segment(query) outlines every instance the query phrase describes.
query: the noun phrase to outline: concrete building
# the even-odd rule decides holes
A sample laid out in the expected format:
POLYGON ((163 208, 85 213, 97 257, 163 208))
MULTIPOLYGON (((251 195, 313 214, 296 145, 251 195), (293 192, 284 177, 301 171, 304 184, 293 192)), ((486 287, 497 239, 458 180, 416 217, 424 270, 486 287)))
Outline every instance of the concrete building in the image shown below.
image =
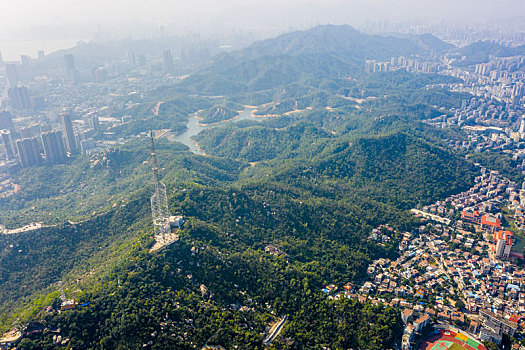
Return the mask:
POLYGON ((27 87, 13 87, 8 90, 8 95, 11 105, 13 109, 23 110, 27 110, 31 109, 31 101, 29 93, 27 87))
POLYGON ((14 131, 14 125, 12 120, 12 116, 10 112, 8 111, 0 111, 0 130, 4 129, 8 130, 12 132, 14 131))
POLYGON ((58 163, 64 161, 66 157, 66 153, 64 145, 64 142, 61 131, 54 131, 41 134, 42 143, 46 160, 47 163, 52 164, 58 163))
POLYGON ((24 139, 16 141, 18 153, 21 165, 24 168, 40 165, 41 161, 40 152, 39 146, 37 138, 27 138, 29 139, 24 139))
POLYGON ((41 127, 39 124, 35 124, 20 129, 20 132, 21 138, 30 138, 39 136, 41 132, 41 127))
POLYGON ((501 343, 501 341, 503 334, 507 334, 513 337, 518 327, 518 324, 499 316, 492 312, 487 310, 482 309, 479 313, 479 321, 481 324, 480 335, 480 339, 483 340, 493 341, 497 344, 501 343))
POLYGON ((168 49, 163 52, 164 66, 166 72, 169 73, 173 73, 174 71, 174 63, 173 56, 170 49, 168 49))
POLYGON ((75 65, 74 56, 71 54, 66 54, 65 56, 64 54, 64 59, 66 74, 69 80, 75 84, 78 84, 80 81, 80 76, 78 71, 75 65))
POLYGON ((7 64, 5 67, 8 80, 9 84, 9 87, 17 87, 19 81, 19 77, 17 68, 15 64, 7 64))
POLYGON ((401 316, 403 321, 405 325, 407 325, 411 318, 413 314, 413 310, 408 308, 406 308, 401 312, 401 316))
POLYGON ((494 233, 495 251, 495 256, 502 258, 509 258, 511 250, 513 244, 512 239, 513 235, 511 231, 505 230, 506 231, 501 230, 494 233))
POLYGON ((71 115, 68 113, 66 113, 62 115, 62 125, 65 141, 66 148, 69 153, 73 155, 78 153, 78 148, 76 142, 75 135, 73 129, 71 118, 71 115))
POLYGON ((98 116, 89 116, 87 120, 89 127, 93 130, 98 130, 100 126, 100 122, 98 116))
POLYGON ((419 332, 424 328, 430 323, 430 316, 427 314, 423 314, 425 315, 420 316, 417 320, 413 322, 414 327, 417 332, 419 332))
POLYGON ((16 152, 15 145, 10 132, 6 130, 3 130, 0 135, 3 147, 4 147, 5 154, 7 159, 10 160, 15 158, 17 153, 16 152))

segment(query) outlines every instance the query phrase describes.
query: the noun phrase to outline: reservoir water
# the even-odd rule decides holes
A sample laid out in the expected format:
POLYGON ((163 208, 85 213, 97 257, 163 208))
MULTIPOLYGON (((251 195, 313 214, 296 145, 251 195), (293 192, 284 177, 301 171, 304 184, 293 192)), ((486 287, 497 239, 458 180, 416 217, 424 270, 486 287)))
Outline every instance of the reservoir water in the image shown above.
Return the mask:
POLYGON ((192 137, 196 135, 201 131, 207 128, 219 125, 236 122, 244 120, 261 120, 261 118, 253 116, 251 112, 256 109, 252 107, 247 107, 240 112, 238 116, 230 120, 214 124, 206 125, 200 124, 200 120, 197 114, 191 115, 186 126, 187 128, 184 132, 176 136, 170 137, 170 140, 179 142, 189 147, 192 152, 198 154, 203 154, 202 150, 200 150, 198 146, 192 138, 192 137))

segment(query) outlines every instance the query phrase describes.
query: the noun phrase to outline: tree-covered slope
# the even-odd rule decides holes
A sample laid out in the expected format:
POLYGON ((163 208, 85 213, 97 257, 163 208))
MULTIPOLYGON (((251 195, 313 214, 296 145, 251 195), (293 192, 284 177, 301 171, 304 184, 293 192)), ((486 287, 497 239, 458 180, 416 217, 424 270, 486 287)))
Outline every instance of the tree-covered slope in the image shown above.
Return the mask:
MULTIPOLYGON (((386 222, 403 231, 417 223, 404 211, 419 200, 435 200, 468 185, 474 173, 470 164, 445 151, 405 134, 333 142, 312 159, 272 161, 244 170, 241 179, 227 184, 187 184, 170 193, 170 208, 184 216, 186 221, 180 240, 159 254, 146 253, 151 242, 140 240, 123 259, 76 286, 68 284, 68 293, 89 306, 62 313, 41 311, 34 319, 52 329, 60 328, 63 336, 71 339, 68 346, 102 349, 113 348, 133 349, 148 343, 155 349, 201 346, 208 340, 210 345, 247 348, 262 348, 262 338, 266 328, 277 316, 288 315, 289 320, 274 348, 356 347, 378 349, 389 347, 400 335, 401 325, 398 313, 392 309, 359 304, 356 300, 329 301, 319 290, 328 283, 344 284, 361 280, 371 259, 396 255, 396 241, 382 246, 366 238, 371 229, 386 222), (264 251, 268 245, 278 247, 284 255, 276 257, 264 251), (368 323, 381 324, 381 332, 368 323), (76 288, 83 291, 72 294, 76 288)), ((25 339, 20 349, 46 348, 51 341, 52 334, 25 339)), ((56 293, 47 298, 53 303, 56 293)), ((74 280, 75 270, 67 278, 74 280)))
MULTIPOLYGON (((14 177, 15 183, 20 184, 21 188, 17 195, 0 199, 0 222, 10 228, 16 228, 32 222, 42 222, 46 224, 61 223, 65 220, 81 220, 105 211, 130 199, 132 195, 152 185, 149 143, 148 139, 142 138, 120 147, 94 155, 82 155, 63 164, 37 167, 23 170, 14 177)), ((157 144, 160 164, 169 175, 168 182, 195 182, 206 183, 235 180, 237 171, 242 164, 219 159, 194 156, 182 144, 159 140, 157 144)))
POLYGON ((159 170, 167 186, 171 213, 185 216, 179 240, 161 252, 150 253, 152 228, 148 198, 151 194, 148 142, 142 138, 99 155, 78 158, 68 164, 35 168, 16 177, 23 189, 14 197, 2 200, 2 219, 14 224, 19 219, 45 220, 59 225, 31 233, 0 237, 0 309, 3 329, 30 324, 30 328, 44 330, 24 337, 18 349, 78 348, 83 349, 177 349, 200 348, 206 344, 245 349, 265 348, 262 341, 271 324, 286 314, 288 321, 271 347, 277 349, 376 349, 395 348, 403 330, 398 310, 351 299, 330 300, 320 289, 329 284, 357 283, 365 277, 368 263, 382 257, 396 258, 400 233, 420 225, 406 210, 420 203, 429 203, 469 188, 477 171, 471 163, 438 146, 442 138, 453 134, 420 123, 460 105, 464 95, 432 87, 455 80, 441 76, 393 72, 364 75, 364 59, 389 59, 393 56, 444 50, 448 46, 431 36, 396 38, 364 35, 347 26, 323 26, 256 43, 244 50, 215 57, 213 61, 177 85, 157 89, 119 113, 132 115, 134 119, 113 131, 131 135, 147 130, 148 125, 179 130, 190 114, 200 111, 204 122, 213 123, 228 119, 245 105, 257 105, 259 115, 270 114, 274 117, 210 127, 195 138, 207 156, 193 155, 183 146, 162 141, 158 143, 159 170), (66 294, 85 306, 60 313, 56 281, 65 280, 66 294), (372 229, 387 223, 396 229, 391 241, 383 244, 367 239, 372 229), (52 341, 58 329, 67 342, 59 346, 52 341), (88 219, 73 226, 62 221, 74 218, 88 219))
POLYGON ((114 264, 121 258, 122 250, 129 248, 138 237, 137 233, 145 228, 143 219, 149 217, 145 199, 135 200, 96 217, 81 223, 72 224, 68 223, 46 228, 31 232, 9 235, 0 235, 0 322, 4 321, 12 313, 13 309, 27 303, 38 295, 57 288, 57 283, 64 275, 71 274, 74 280, 81 280, 94 273, 104 269, 106 264, 114 264))
POLYGON ((457 62, 457 63, 462 65, 469 64, 475 64, 488 62, 490 55, 498 57, 506 57, 524 55, 525 53, 525 45, 514 47, 507 47, 500 44, 489 42, 491 41, 479 41, 470 44, 457 50, 458 56, 466 56, 466 60, 457 62))
POLYGON ((235 125, 214 129, 206 130, 200 134, 195 138, 201 147, 211 154, 222 157, 226 157, 254 162, 276 158, 292 158, 298 155, 303 151, 311 155, 315 154, 316 149, 315 144, 321 144, 323 139, 328 139, 332 137, 330 133, 307 123, 300 123, 283 129, 271 128, 257 125, 245 127, 235 125))

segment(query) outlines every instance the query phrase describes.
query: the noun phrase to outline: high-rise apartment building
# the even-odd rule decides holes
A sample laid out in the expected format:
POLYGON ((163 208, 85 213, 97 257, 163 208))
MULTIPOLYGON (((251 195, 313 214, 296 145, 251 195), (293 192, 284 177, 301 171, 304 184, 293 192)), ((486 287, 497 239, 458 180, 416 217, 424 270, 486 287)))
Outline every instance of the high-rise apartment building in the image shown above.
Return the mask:
POLYGON ((173 73, 174 69, 174 65, 173 56, 170 49, 168 49, 163 52, 164 64, 165 71, 168 73, 173 73))
POLYGON ((14 125, 12 120, 12 116, 10 112, 8 111, 0 111, 0 130, 4 129, 12 131, 14 131, 14 125))
POLYGON ((66 157, 66 153, 64 145, 64 140, 62 136, 62 132, 58 131, 53 131, 51 132, 43 133, 41 136, 45 157, 47 163, 52 164, 58 163, 64 161, 66 157))
POLYGON ((96 131, 97 130, 99 129, 100 124, 98 116, 91 116, 89 117, 88 118, 88 124, 91 129, 96 131))
POLYGON ((24 168, 40 165, 41 161, 40 153, 40 149, 38 140, 35 136, 35 138, 30 138, 19 140, 16 143, 19 157, 21 165, 24 168))
POLYGON ((41 127, 39 124, 35 124, 26 127, 19 130, 20 132, 21 138, 28 138, 37 137, 40 135, 41 131, 41 127))
POLYGON ((8 64, 4 67, 6 68, 6 73, 10 87, 15 87, 17 86, 19 81, 19 77, 17 68, 15 64, 8 64))
POLYGON ((77 154, 78 152, 78 148, 76 142, 75 135, 73 129, 71 118, 71 115, 68 113, 64 113, 62 116, 62 125, 65 141, 66 148, 69 153, 72 154, 77 154))
POLYGON ((137 62, 136 55, 133 51, 129 50, 128 53, 128 61, 131 66, 136 66, 137 62))
POLYGON ((20 110, 27 110, 31 109, 31 101, 29 93, 27 87, 13 87, 8 90, 8 95, 12 108, 20 110))
POLYGON ((80 76, 78 71, 75 65, 74 56, 71 54, 66 54, 65 56, 64 54, 64 59, 66 72, 68 79, 74 83, 75 84, 79 83, 80 80, 80 76))
POLYGON ((4 131, 0 131, 0 136, 5 153, 7 159, 10 160, 15 158, 16 156, 16 152, 15 145, 14 143, 10 132, 6 130, 2 130, 4 131))

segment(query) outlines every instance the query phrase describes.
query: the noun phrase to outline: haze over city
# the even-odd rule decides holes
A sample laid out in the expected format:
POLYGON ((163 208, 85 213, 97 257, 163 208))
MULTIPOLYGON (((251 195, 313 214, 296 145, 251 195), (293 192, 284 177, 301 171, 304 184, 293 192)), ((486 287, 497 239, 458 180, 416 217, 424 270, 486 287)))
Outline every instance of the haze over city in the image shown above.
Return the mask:
POLYGON ((466 0, 462 1, 448 0, 439 1, 429 0, 422 1, 414 0, 333 0, 241 1, 237 0, 217 1, 204 0, 192 1, 163 1, 113 0, 75 1, 59 0, 46 1, 32 0, 4 0, 0 14, 0 39, 6 59, 14 60, 21 54, 36 54, 32 52, 22 52, 29 43, 19 43, 23 40, 48 40, 47 47, 70 45, 78 40, 90 40, 94 38, 117 39, 126 37, 141 38, 153 37, 162 33, 166 35, 197 33, 219 36, 235 30, 253 34, 255 39, 259 39, 295 29, 304 29, 320 24, 349 24, 358 28, 371 21, 386 21, 395 22, 410 21, 415 24, 428 24, 444 21, 450 24, 483 24, 493 26, 497 24, 502 30, 516 30, 524 27, 525 6, 521 0, 466 0), (55 40, 69 40, 61 42, 55 40))

